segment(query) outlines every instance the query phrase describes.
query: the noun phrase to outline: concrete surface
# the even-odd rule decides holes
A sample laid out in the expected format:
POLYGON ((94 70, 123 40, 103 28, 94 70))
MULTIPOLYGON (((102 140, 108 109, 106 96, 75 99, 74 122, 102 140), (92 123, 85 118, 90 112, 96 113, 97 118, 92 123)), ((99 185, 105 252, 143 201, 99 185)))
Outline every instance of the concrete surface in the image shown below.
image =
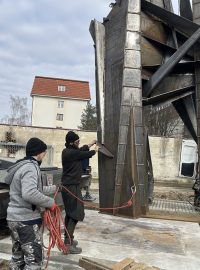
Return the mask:
MULTIPOLYGON (((135 220, 102 214, 92 210, 86 210, 86 216, 84 222, 78 223, 75 236, 83 250, 82 255, 64 255, 59 251, 54 249, 51 254, 51 261, 48 270, 61 269, 81 269, 78 265, 79 258, 83 256, 116 262, 128 257, 135 259, 138 262, 143 262, 149 265, 159 267, 168 270, 195 270, 200 269, 199 245, 200 241, 200 228, 197 223, 174 221, 158 220, 143 218, 135 220)), ((10 236, 0 240, 0 258, 10 259, 11 247, 11 243, 10 236)), ((48 232, 45 231, 44 235, 45 245, 48 245, 48 232)))

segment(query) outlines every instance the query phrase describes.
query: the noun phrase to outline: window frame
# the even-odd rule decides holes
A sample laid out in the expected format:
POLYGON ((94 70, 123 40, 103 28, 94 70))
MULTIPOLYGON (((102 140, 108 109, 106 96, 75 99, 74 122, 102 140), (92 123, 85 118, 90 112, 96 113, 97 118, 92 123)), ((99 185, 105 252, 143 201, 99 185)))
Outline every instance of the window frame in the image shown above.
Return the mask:
POLYGON ((60 108, 64 108, 64 100, 58 100, 57 107, 60 108), (61 104, 62 104, 62 105, 61 106, 61 104))
POLYGON ((57 113, 56 118, 57 121, 63 121, 64 117, 64 114, 57 113), (61 118, 61 116, 62 116, 62 117, 61 118))
POLYGON ((65 92, 66 88, 65 85, 58 85, 58 91, 61 92, 65 92))

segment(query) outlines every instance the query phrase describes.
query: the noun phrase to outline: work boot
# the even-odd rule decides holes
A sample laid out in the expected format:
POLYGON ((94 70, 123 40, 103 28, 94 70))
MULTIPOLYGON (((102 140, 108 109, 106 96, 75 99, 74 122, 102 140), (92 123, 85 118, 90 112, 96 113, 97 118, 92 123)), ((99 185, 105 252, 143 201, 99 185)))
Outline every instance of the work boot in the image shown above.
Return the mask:
POLYGON ((93 201, 97 198, 92 197, 90 194, 91 193, 87 193, 83 196, 83 200, 86 201, 93 201))
MULTIPOLYGON (((78 241, 74 239, 71 239, 71 245, 76 246, 78 245, 78 241)), ((69 245, 70 243, 69 238, 65 238, 64 243, 66 244, 64 245, 69 245)))
POLYGON ((82 248, 72 245, 69 247, 69 249, 67 253, 68 254, 80 254, 82 252, 82 248))

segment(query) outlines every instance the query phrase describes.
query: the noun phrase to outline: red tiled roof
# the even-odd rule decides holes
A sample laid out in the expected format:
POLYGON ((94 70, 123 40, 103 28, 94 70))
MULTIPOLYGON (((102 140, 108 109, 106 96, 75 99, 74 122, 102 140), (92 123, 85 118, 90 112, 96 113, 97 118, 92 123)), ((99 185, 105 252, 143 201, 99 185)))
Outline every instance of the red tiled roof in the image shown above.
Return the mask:
POLYGON ((37 95, 48 96, 58 97, 69 98, 86 99, 90 99, 90 95, 89 82, 85 81, 71 80, 67 79, 55 78, 36 76, 35 77, 31 93, 31 96, 37 95), (60 91, 58 91, 58 86, 65 86, 65 90, 64 92, 60 91))

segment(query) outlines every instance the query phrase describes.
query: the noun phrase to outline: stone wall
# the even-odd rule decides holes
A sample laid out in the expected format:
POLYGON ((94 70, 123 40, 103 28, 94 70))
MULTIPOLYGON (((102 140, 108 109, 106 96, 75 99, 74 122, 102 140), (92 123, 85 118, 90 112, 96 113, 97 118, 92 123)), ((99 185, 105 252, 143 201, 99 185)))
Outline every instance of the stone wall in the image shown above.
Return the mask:
MULTIPOLYGON (((162 180, 176 180, 179 176, 179 171, 180 161, 182 142, 182 138, 172 138, 150 137, 150 147, 152 158, 153 170, 155 179, 162 180)), ((64 129, 55 129, 34 127, 16 126, 0 125, 0 141, 5 141, 5 134, 11 129, 13 133, 14 137, 18 143, 22 144, 26 144, 27 140, 32 137, 38 137, 43 140, 49 145, 53 147, 53 165, 61 168, 61 153, 64 146, 65 140, 65 136, 68 130, 64 129)), ((80 135, 81 145, 86 144, 96 138, 96 132, 83 131, 77 130, 76 132, 80 135)), ((92 171, 94 177, 98 177, 98 159, 96 154, 91 160, 92 171)))
MULTIPOLYGON (((11 127, 7 125, 0 125, 0 141, 5 141, 5 136, 6 132, 11 131, 12 131, 14 137, 17 143, 24 144, 32 137, 37 137, 44 141, 47 145, 52 146, 53 151, 53 157, 52 162, 53 166, 61 167, 61 153, 65 143, 65 136, 68 131, 69 130, 63 129, 45 128, 26 126, 13 126, 11 127)), ((85 132, 77 130, 76 132, 80 135, 81 145, 84 144, 90 143, 92 140, 96 139, 96 132, 88 132, 90 131, 85 132)), ((92 167, 92 172, 94 177, 98 177, 98 168, 97 161, 98 159, 96 154, 91 160, 90 164, 92 167)), ((20 154, 15 153, 17 158, 21 158, 20 154)))

